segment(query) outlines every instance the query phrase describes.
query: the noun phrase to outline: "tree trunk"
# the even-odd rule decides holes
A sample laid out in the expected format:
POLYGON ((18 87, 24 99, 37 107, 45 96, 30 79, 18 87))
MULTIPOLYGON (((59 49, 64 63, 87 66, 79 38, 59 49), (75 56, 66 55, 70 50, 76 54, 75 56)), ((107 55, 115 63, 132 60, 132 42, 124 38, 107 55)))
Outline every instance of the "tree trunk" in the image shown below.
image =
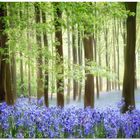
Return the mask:
MULTIPOLYGON (((31 59, 28 53, 28 98, 30 103, 31 97, 31 59)), ((27 21, 28 19, 27 24, 28 24, 27 27, 27 44, 28 46, 27 45, 28 49, 29 53, 31 50, 30 35, 30 29, 29 28, 30 26, 29 19, 30 21, 29 16, 29 5, 27 5, 27 17, 28 17, 27 21)))
MULTIPOLYGON (((80 30, 78 30, 78 56, 79 62, 79 66, 82 67, 82 59, 83 61, 82 54, 82 48, 83 50, 82 44, 81 37, 82 39, 80 30)), ((78 95, 79 95, 78 99, 79 103, 81 101, 82 93, 82 78, 79 82, 78 88, 79 86, 78 95)))
MULTIPOLYGON (((53 98, 53 93, 56 86, 56 81, 55 83, 56 78, 55 80, 56 77, 54 75, 54 71, 52 71, 51 76, 51 101, 53 98)), ((53 39, 53 34, 51 32, 51 45, 52 49, 51 47, 52 55, 54 58, 55 56, 54 55, 55 51, 54 53, 53 39)), ((55 60, 52 59, 52 68, 51 66, 52 70, 55 64, 55 60)))
MULTIPOLYGON (((97 44, 97 39, 95 38, 95 34, 93 37, 94 43, 94 58, 97 65, 97 47, 96 42, 97 44)), ((99 99, 99 87, 98 74, 96 77, 96 89, 97 99, 99 99)))
POLYGON ((21 50, 20 52, 20 92, 23 96, 24 94, 24 86, 23 73, 23 56, 21 50))
POLYGON ((116 23, 116 28, 117 26, 116 30, 117 28, 116 33, 116 42, 117 48, 116 46, 117 54, 117 74, 118 80, 117 78, 118 82, 118 90, 120 90, 120 82, 119 84, 120 80, 120 67, 119 69, 120 62, 120 58, 119 45, 119 26, 117 22, 116 23))
MULTIPOLYGON (((28 58, 28 96, 30 102, 31 94, 31 60, 29 55, 28 58)), ((30 40, 29 30, 27 30, 27 37, 28 49, 29 53, 31 51, 31 47, 30 44, 31 46, 30 42, 29 38, 30 40)))
POLYGON ((135 57, 135 61, 134 66, 135 70, 133 71, 135 71, 134 76, 135 74, 134 86, 136 90, 137 88, 137 79, 136 68, 137 70, 136 63, 136 55, 135 57))
MULTIPOLYGON (((3 60, 3 56, 1 53, 1 58, 0 61, 1 61, 0 65, 1 63, 0 68, 0 102, 6 101, 5 100, 5 96, 6 94, 4 88, 4 81, 5 81, 4 77, 4 73, 5 61, 3 60)), ((0 45, 1 43, 0 48, 2 48, 4 46, 2 42, 2 36, 0 36, 0 43, 1 41, 0 45)), ((0 22, 0 27, 1 25, 1 20, 0 22)), ((0 10, 1 12, 1 8, 0 10)))
MULTIPOLYGON (((106 27, 105 32, 105 41, 106 55, 106 65, 108 71, 109 69, 109 61, 108 48, 108 29, 106 27)), ((106 79, 106 91, 109 91, 110 90, 110 86, 109 83, 110 85, 109 81, 108 76, 106 79)))
POLYGON ((0 92, 1 98, 0 100, 2 101, 4 100, 8 103, 6 104, 13 105, 15 101, 15 99, 14 90, 12 82, 12 75, 13 77, 11 70, 11 64, 9 63, 10 61, 9 52, 9 48, 6 43, 8 38, 7 37, 6 33, 4 33, 4 32, 6 28, 6 23, 3 18, 7 15, 6 4, 4 4, 0 6, 0 17, 1 15, 0 22, 0 32, 1 30, 0 39, 0 47, 5 50, 4 51, 1 55, 1 64, 0 75, 1 73, 0 80, 0 92))
POLYGON ((122 33, 124 47, 124 63, 125 61, 125 56, 126 44, 126 21, 124 19, 123 24, 123 35, 122 33))
MULTIPOLYGON (((115 37, 116 38, 115 36, 116 32, 116 27, 114 30, 115 20, 114 18, 113 27, 113 36, 112 40, 113 46, 113 65, 114 73, 117 74, 116 65, 116 44, 115 46, 116 42, 115 39, 116 41, 115 37)), ((117 87, 116 77, 114 82, 113 80, 113 83, 114 87, 113 87, 116 91, 117 87)))
MULTIPOLYGON (((45 63, 46 69, 45 70, 44 85, 44 99, 46 107, 50 106, 49 105, 48 89, 49 87, 49 81, 48 66, 48 59, 46 55, 45 58, 45 63)), ((43 31, 43 35, 44 45, 46 49, 44 50, 48 51, 48 40, 46 31, 46 29, 44 33, 43 31)), ((46 15, 44 11, 42 11, 42 21, 45 25, 46 21, 46 15)))
MULTIPOLYGON (((14 95, 13 94, 15 101, 17 97, 15 96, 17 95, 16 92, 16 59, 15 50, 12 46, 12 44, 10 44, 9 47, 9 51, 10 51, 12 52, 8 55, 12 55, 10 57, 10 62, 11 76, 11 81, 12 79, 11 83, 12 85, 11 84, 12 91, 14 95)), ((8 3, 9 15, 10 17, 14 16, 14 12, 12 6, 14 6, 14 4, 12 3, 8 3)), ((14 23, 12 19, 9 20, 10 24, 10 28, 15 28, 15 27, 14 23)))
MULTIPOLYGON (((94 43, 94 57, 96 64, 98 64, 97 55, 97 27, 95 23, 94 27, 94 31, 95 29, 93 37, 94 43)), ((96 80, 95 78, 96 82, 96 96, 98 100, 99 98, 99 77, 100 76, 96 75, 96 80)), ((94 12, 95 14, 96 19, 98 15, 97 14, 96 8, 95 8, 94 12)), ((95 1, 95 5, 96 7, 96 3, 95 1)))
MULTIPOLYGON (((88 74, 87 71, 85 71, 86 75, 85 88, 84 103, 84 107, 85 107, 89 106, 94 107, 94 76, 92 74, 88 74)), ((85 59, 87 59, 91 61, 93 61, 93 39, 92 35, 87 34, 87 33, 84 34, 89 36, 88 37, 84 37, 83 39, 84 47, 84 51, 85 59)), ((85 64, 86 66, 86 63, 85 64)))
POLYGON ((62 77, 60 78, 57 77, 57 105, 61 107, 64 107, 64 77, 63 79, 64 73, 63 58, 63 48, 62 43, 63 45, 62 38, 62 29, 60 21, 62 18, 62 12, 59 8, 59 4, 61 4, 56 2, 54 4, 55 10, 56 10, 54 19, 55 21, 55 42, 59 42, 60 43, 56 43, 56 49, 58 54, 60 58, 59 63, 58 60, 56 60, 57 66, 62 65, 61 70, 62 71, 58 73, 58 76, 62 75, 62 77))
MULTIPOLYGON (((71 71, 71 64, 70 66, 71 62, 71 54, 70 41, 70 31, 69 18, 69 14, 67 11, 67 31, 68 45, 68 71, 71 71)), ((70 102, 70 97, 71 83, 71 79, 72 78, 68 77, 68 82, 67 95, 66 100, 67 98, 67 104, 71 103, 70 102)))
POLYGON ((7 104, 12 105, 13 105, 15 101, 15 97, 12 83, 12 75, 11 66, 9 62, 7 63, 6 61, 5 66, 5 86, 6 96, 6 100, 7 104))
MULTIPOLYGON (((128 16, 127 19, 127 42, 125 58, 124 76, 123 83, 123 95, 122 95, 124 99, 125 103, 125 104, 122 109, 122 111, 123 113, 134 108, 135 108, 135 103, 134 92, 134 88, 135 72, 135 66, 134 68, 135 62, 135 54, 136 38, 136 15, 134 16, 128 16), (131 106, 131 108, 128 107, 131 106)), ((126 2, 125 5, 127 10, 130 10, 128 11, 132 12, 136 13, 136 10, 137 2, 126 2)))
MULTIPOLYGON (((103 77, 99 76, 99 90, 102 91, 103 89, 102 78, 103 77)), ((101 62, 102 58, 101 60, 101 53, 103 52, 99 51, 98 58, 99 56, 98 60, 99 58, 99 66, 102 66, 102 60, 101 62)), ((98 40, 98 44, 99 44, 101 40, 100 41, 100 36, 99 34, 98 40)))
MULTIPOLYGON (((6 93, 4 89, 4 84, 5 78, 4 80, 5 71, 4 66, 5 68, 5 62, 4 57, 5 57, 4 53, 0 52, 0 102, 1 102, 5 101, 5 97, 6 93)), ((5 8, 3 4, 1 7, 0 5, 0 18, 1 16, 0 21, 0 32, 1 30, 0 39, 0 48, 4 50, 6 48, 6 44, 7 38, 6 34, 1 34, 4 32, 5 28, 5 24, 2 18, 4 18, 5 14, 5 9, 3 8, 5 8)))
MULTIPOLYGON (((74 25, 72 28, 73 33, 72 36, 72 42, 73 56, 73 65, 74 65, 73 69, 75 69, 75 65, 76 65, 78 60, 76 59, 78 59, 77 54, 76 40, 76 35, 74 25)), ((78 84, 77 80, 74 79, 73 82, 73 100, 77 100, 76 99, 78 92, 78 84)))
POLYGON ((16 91, 17 87, 16 76, 16 63, 15 52, 12 52, 11 65, 11 75, 12 81, 12 85, 14 97, 15 101, 17 97, 17 89, 16 91))
MULTIPOLYGON (((43 79, 42 64, 43 64, 42 59, 42 51, 41 36, 41 32, 40 34, 39 29, 36 28, 36 37, 38 50, 37 63, 37 98, 39 99, 44 95, 43 86, 43 79)), ((35 12, 36 24, 42 23, 41 22, 40 15, 40 11, 38 3, 36 3, 34 4, 35 8, 35 12)))

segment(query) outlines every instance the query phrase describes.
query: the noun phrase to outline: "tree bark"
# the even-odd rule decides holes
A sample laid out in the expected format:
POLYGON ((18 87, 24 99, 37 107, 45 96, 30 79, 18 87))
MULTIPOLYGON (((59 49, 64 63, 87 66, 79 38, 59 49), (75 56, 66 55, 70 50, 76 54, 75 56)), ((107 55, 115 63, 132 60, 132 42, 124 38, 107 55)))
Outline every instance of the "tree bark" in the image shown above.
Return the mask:
MULTIPOLYGON (((4 88, 4 80, 5 82, 4 75, 4 71, 5 63, 3 59, 3 55, 1 53, 1 60, 0 58, 1 63, 0 68, 0 102, 6 101, 5 100, 5 96, 6 94, 4 88)), ((0 47, 4 47, 3 46, 2 44, 4 43, 1 43, 0 47)), ((0 35, 0 43, 2 38, 0 35)), ((0 23, 1 25, 1 20, 0 23)), ((1 8, 0 10, 1 12, 1 8)))
POLYGON ((24 86, 23 73, 23 56, 21 50, 20 52, 20 92, 23 96, 24 94, 24 86))
MULTIPOLYGON (((106 55, 106 59, 105 57, 106 61, 106 66, 108 71, 109 69, 109 60, 108 47, 108 29, 106 27, 105 32, 105 41, 106 55)), ((110 89, 110 83, 108 77, 106 79, 106 91, 109 91, 110 89)))
POLYGON ((115 25, 116 25, 116 42, 117 48, 116 46, 117 54, 117 76, 118 80, 117 78, 118 82, 118 90, 120 90, 120 82, 119 84, 120 80, 120 66, 119 68, 120 62, 120 58, 119 45, 119 25, 117 21, 115 25))
MULTIPOLYGON (((78 30, 78 56, 79 62, 79 66, 82 67, 82 59, 83 61, 82 54, 82 48, 83 50, 82 44, 81 37, 82 39, 81 32, 82 31, 78 30)), ((83 80, 82 79, 79 81, 78 88, 79 88, 78 91, 78 96, 79 94, 78 100, 80 103, 82 96, 82 84, 83 80)))
POLYGON ((16 63, 15 52, 12 52, 11 65, 11 74, 12 82, 11 81, 12 85, 13 90, 12 88, 14 96, 14 100, 16 100, 17 96, 17 86, 16 73, 16 63))
MULTIPOLYGON (((85 88, 84 103, 84 107, 91 106, 93 109, 94 105, 94 76, 86 71, 85 70, 86 75, 85 88)), ((87 59, 91 61, 93 61, 93 36, 88 34, 89 33, 85 33, 85 35, 88 35, 88 37, 84 37, 83 39, 84 47, 84 51, 85 59, 87 59)))
POLYGON ((10 105, 13 105, 15 101, 15 97, 13 89, 12 80, 12 75, 13 77, 11 70, 11 64, 9 63, 10 61, 9 52, 9 48, 6 43, 8 38, 6 33, 4 33, 4 32, 6 28, 6 21, 5 23, 4 19, 7 15, 7 13, 6 4, 2 4, 0 7, 0 32, 1 30, 0 39, 0 46, 3 50, 4 51, 1 55, 1 64, 0 75, 1 73, 0 80, 0 91, 1 101, 5 101, 4 100, 10 105))
MULTIPOLYGON (((93 38, 94 42, 94 58, 97 65, 97 43, 96 45, 97 41, 97 39, 94 34, 93 38)), ((97 74, 95 81, 96 79, 96 89, 97 99, 99 99, 99 85, 98 76, 97 74)))
MULTIPOLYGON (((45 57, 45 65, 46 67, 45 71, 44 75, 45 73, 44 82, 44 99, 46 107, 49 107, 49 99, 48 95, 49 81, 48 65, 48 59, 46 55, 45 57)), ((46 31, 46 29, 44 33, 43 31, 43 35, 44 45, 46 49, 44 50, 48 51, 48 39, 46 31)), ((45 25, 46 21, 46 15, 44 11, 42 11, 42 21, 45 25)))
POLYGON ((12 83, 12 77, 11 66, 8 61, 8 64, 6 61, 5 66, 5 86, 6 96, 6 100, 7 104, 12 105, 13 105, 15 101, 15 97, 12 83))
MULTIPOLYGON (((63 75, 64 75, 63 57, 63 48, 62 44, 63 46, 62 37, 62 29, 60 21, 62 18, 62 12, 59 8, 59 4, 61 4, 56 2, 54 4, 55 11, 56 10, 54 19, 55 23, 55 42, 59 42, 60 43, 56 43, 56 49, 60 58, 59 63, 57 59, 56 61, 57 64, 55 65, 62 65, 61 69, 61 73, 58 73, 58 76, 63 75)), ((57 77, 57 81, 56 79, 57 83, 57 105, 61 107, 64 107, 64 80, 63 76, 60 78, 57 77)))
POLYGON ((136 55, 135 57, 135 61, 134 65, 135 69, 134 72, 135 70, 134 76, 135 74, 135 78, 134 85, 135 89, 137 89, 137 79, 136 68, 137 70, 136 63, 136 55))
MULTIPOLYGON (((16 49, 12 48, 12 44, 9 45, 9 50, 12 52, 8 55, 10 55, 10 62, 11 76, 11 81, 12 79, 11 83, 12 85, 11 86, 14 98, 16 100, 17 97, 15 96, 17 95, 16 92, 16 87, 17 89, 16 84, 16 59, 15 50, 16 49)), ((14 16, 14 9, 11 7, 15 5, 12 3, 8 3, 8 7, 7 11, 9 8, 9 15, 10 17, 14 16)), ((12 19, 9 20, 10 24, 10 26, 9 24, 10 28, 15 28, 15 25, 12 19)))
MULTIPOLYGON (((72 42, 73 56, 73 65, 76 65, 78 61, 77 52, 76 41, 76 37, 75 28, 73 25, 72 30, 73 31, 72 38, 72 42)), ((76 98, 78 94, 78 84, 77 80, 74 79, 73 82, 73 100, 76 100, 76 98)), ((72 68, 75 69, 75 67, 72 68)))
MULTIPOLYGON (((128 16, 127 19, 127 42, 125 58, 124 76, 123 81, 123 93, 122 95, 124 99, 125 103, 125 104, 122 109, 122 111, 123 113, 134 108, 135 108, 135 103, 134 92, 134 88, 135 72, 135 66, 134 68, 135 62, 135 54, 136 38, 136 15, 134 16, 128 16), (128 107, 131 106, 131 108, 128 107)), ((126 10, 130 10, 130 12, 132 12, 136 13, 136 10, 137 2, 125 2, 126 10)))
MULTIPOLYGON (((99 90, 102 91, 103 89, 103 83, 102 85, 103 81, 102 83, 102 78, 103 77, 99 76, 99 90)), ((98 60, 99 58, 99 65, 102 66, 102 62, 101 59, 102 61, 101 57, 101 53, 103 52, 99 51, 98 60)), ((100 36, 99 34, 98 40, 98 44, 99 44, 101 40, 100 41, 100 36)))
MULTIPOLYGON (((31 59, 28 53, 28 98, 30 103, 31 97, 31 59)), ((30 53, 31 49, 30 37, 30 33, 29 26, 30 28, 29 17, 29 5, 27 5, 27 17, 28 17, 27 21, 28 19, 27 24, 27 46, 28 44, 27 48, 28 46, 28 50, 30 53)))
MULTIPOLYGON (((24 77, 23 70, 23 55, 21 49, 19 53, 20 55, 20 91, 21 95, 24 95, 24 80, 23 75, 24 77)), ((19 17, 19 21, 21 19, 22 21, 22 10, 21 12, 22 6, 20 6, 19 17)))
MULTIPOLYGON (((44 95, 43 91, 44 93, 43 88, 43 79, 42 64, 43 66, 42 57, 42 51, 41 36, 41 32, 40 34, 39 29, 36 29, 36 37, 38 50, 37 63, 37 98, 39 99, 44 95)), ((40 11, 38 3, 36 3, 34 4, 35 8, 35 14, 36 24, 42 23, 41 22, 40 15, 40 11)))
MULTIPOLYGON (((70 40, 70 31, 69 18, 69 14, 67 11, 67 31, 68 45, 68 71, 71 71, 71 64, 70 66, 71 62, 71 53, 70 40)), ((67 98, 67 104, 71 103, 70 102, 70 97, 71 83, 71 79, 72 78, 68 77, 68 82, 67 95, 66 100, 67 98)))
MULTIPOLYGON (((54 89, 56 88, 56 84, 55 80, 56 82, 56 77, 53 75, 55 75, 54 72, 55 71, 52 71, 51 76, 50 80, 51 78, 51 100, 53 99, 53 95, 54 89)), ((51 33, 51 50, 52 54, 50 54, 54 57, 55 57, 55 53, 53 43, 53 33, 51 33)), ((53 69, 55 64, 55 60, 52 59, 51 64, 52 65, 51 68, 53 69)))
MULTIPOLYGON (((4 89, 4 80, 5 82, 4 76, 5 72, 3 71, 5 71, 4 66, 5 68, 4 52, 2 52, 4 53, 0 52, 0 102, 1 102, 5 101, 5 97, 6 93, 4 89)), ((4 50, 6 48, 6 44, 7 38, 6 34, 2 34, 4 31, 6 27, 5 26, 4 19, 1 18, 4 18, 5 14, 5 10, 4 7, 5 9, 4 5, 1 5, 0 8, 0 18, 1 16, 0 21, 0 33, 1 31, 0 38, 0 48, 4 50)))

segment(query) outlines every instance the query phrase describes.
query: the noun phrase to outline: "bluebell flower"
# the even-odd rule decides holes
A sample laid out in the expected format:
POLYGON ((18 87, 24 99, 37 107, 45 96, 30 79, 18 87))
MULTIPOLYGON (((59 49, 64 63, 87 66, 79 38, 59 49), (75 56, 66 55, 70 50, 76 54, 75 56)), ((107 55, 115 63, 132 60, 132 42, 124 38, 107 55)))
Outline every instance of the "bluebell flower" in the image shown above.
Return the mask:
POLYGON ((117 104, 117 106, 120 110, 125 104, 125 101, 123 97, 117 104))
POLYGON ((17 132, 16 138, 24 138, 24 137, 23 133, 19 132, 18 134, 17 132))
POLYGON ((44 101, 44 97, 41 97, 37 102, 38 105, 41 106, 43 105, 44 101))
POLYGON ((88 137, 93 138, 97 136, 102 137, 106 136, 106 138, 116 138, 122 136, 127 138, 136 137, 140 137, 139 133, 140 129, 140 110, 133 110, 124 114, 121 114, 118 109, 113 109, 109 107, 103 110, 97 108, 93 109, 89 107, 85 108, 86 109, 74 107, 67 108, 53 107, 48 108, 41 105, 37 106, 37 99, 32 99, 29 103, 27 98, 17 99, 17 103, 13 106, 9 106, 5 103, 2 103, 0 107, 1 110, 0 121, 1 128, 4 132, 3 137, 9 137, 7 136, 16 137, 24 137, 35 138, 39 137, 48 138, 81 138, 88 137), (97 135, 97 131, 102 133, 97 135), (121 131, 121 135, 120 134, 121 131))

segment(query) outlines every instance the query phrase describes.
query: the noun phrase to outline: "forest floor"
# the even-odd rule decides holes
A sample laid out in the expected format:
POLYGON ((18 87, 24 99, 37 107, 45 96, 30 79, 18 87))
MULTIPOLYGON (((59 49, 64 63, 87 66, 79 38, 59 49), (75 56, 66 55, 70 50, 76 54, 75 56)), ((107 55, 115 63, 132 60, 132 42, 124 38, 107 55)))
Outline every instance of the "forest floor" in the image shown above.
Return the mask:
MULTIPOLYGON (((95 103, 95 108, 96 106, 99 107, 103 108, 106 107, 111 106, 112 108, 117 106, 117 103, 121 100, 122 96, 122 91, 112 91, 110 92, 104 92, 100 94, 100 98, 97 100, 96 98, 95 103)), ((139 108, 140 110, 140 89, 139 87, 136 91, 135 89, 135 95, 136 107, 137 109, 139 108)))
MULTIPOLYGON (((96 94, 95 97, 95 107, 104 109, 108 107, 115 108, 117 107, 117 103, 120 102, 120 101, 122 97, 122 91, 111 91, 109 92, 100 92, 100 96, 99 99, 96 99, 96 94)), ((78 107, 82 107, 83 108, 84 106, 83 99, 80 101, 82 102, 74 101, 71 99, 69 104, 65 103, 65 107, 69 107, 74 106, 80 108, 78 107)), ((140 88, 139 88, 135 91, 135 95, 136 107, 138 109, 140 109, 140 88)), ((51 99, 49 102, 50 106, 52 106, 56 105, 56 100, 54 96, 52 101, 51 99)))
MULTIPOLYGON (((100 95, 98 100, 96 97, 96 93, 95 96, 95 108, 106 109, 107 107, 111 107, 112 109, 115 108, 113 109, 117 108, 117 104, 121 101, 122 97, 122 91, 110 91, 108 92, 100 92, 100 95)), ((66 101, 66 97, 65 100, 65 105, 66 109, 68 106, 68 108, 70 107, 83 108, 84 106, 84 102, 83 98, 84 100, 83 95, 81 99, 83 99, 80 102, 76 100, 77 101, 73 101, 72 97, 70 97, 70 101, 69 105, 66 101)), ((140 87, 136 90, 135 91, 135 96, 136 108, 140 110, 140 87)), ((50 95, 49 97, 49 106, 52 107, 56 106, 56 97, 54 93, 53 96, 52 101, 50 95)), ((25 101, 28 102, 28 98, 24 98, 25 101)), ((37 99, 33 97, 32 99, 37 99)))

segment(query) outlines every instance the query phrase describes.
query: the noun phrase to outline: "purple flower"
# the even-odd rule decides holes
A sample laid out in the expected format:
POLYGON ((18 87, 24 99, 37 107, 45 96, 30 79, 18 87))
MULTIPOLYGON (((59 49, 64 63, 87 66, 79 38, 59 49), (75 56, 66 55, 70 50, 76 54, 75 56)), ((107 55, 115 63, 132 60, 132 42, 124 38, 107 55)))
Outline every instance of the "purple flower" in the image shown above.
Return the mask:
POLYGON ((19 138, 24 138, 24 137, 23 133, 19 132, 19 134, 18 132, 16 137, 19 138))
POLYGON ((91 138, 98 138, 102 137, 111 138, 124 137, 129 138, 136 137, 140 137, 139 130, 140 132, 140 110, 133 110, 124 114, 121 114, 118 109, 107 108, 103 110, 97 108, 93 109, 89 107, 84 109, 75 107, 67 108, 53 107, 47 108, 42 105, 42 100, 37 106, 37 99, 31 99, 30 104, 26 98, 22 98, 17 100, 16 104, 13 106, 9 106, 5 103, 0 104, 0 109, 1 112, 0 117, 0 129, 2 129, 2 137, 5 138, 9 137, 18 138, 86 138, 84 137, 91 138))
POLYGON ((120 101, 120 102, 117 103, 117 106, 120 110, 125 104, 124 98, 123 97, 120 101))
POLYGON ((38 105, 41 106, 43 105, 44 101, 44 97, 41 97, 37 102, 38 105))

